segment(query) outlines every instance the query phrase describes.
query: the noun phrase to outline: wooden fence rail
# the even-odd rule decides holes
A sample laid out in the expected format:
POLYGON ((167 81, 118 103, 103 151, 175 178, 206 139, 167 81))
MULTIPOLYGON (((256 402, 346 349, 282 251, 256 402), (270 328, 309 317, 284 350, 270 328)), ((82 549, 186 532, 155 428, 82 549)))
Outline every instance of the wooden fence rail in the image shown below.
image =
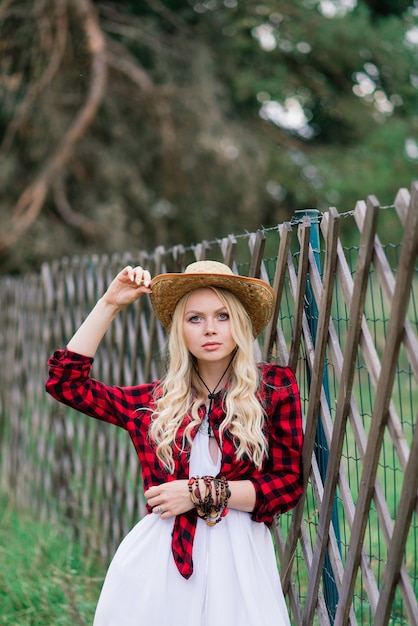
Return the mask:
MULTIPOLYGON (((140 471, 134 451, 124 432, 82 416, 51 400, 44 392, 47 359, 54 349, 64 345, 118 270, 127 263, 144 264, 153 272, 181 271, 189 261, 211 258, 227 263, 236 273, 260 277, 271 283, 278 298, 272 320, 255 347, 260 360, 289 364, 296 371, 303 401, 305 436, 303 455, 305 484, 302 500, 292 512, 277 519, 273 529, 283 585, 294 625, 327 624, 418 624, 418 425, 418 304, 416 300, 418 277, 418 184, 399 190, 391 207, 381 207, 374 195, 357 203, 353 211, 342 215, 333 207, 322 215, 311 211, 273 229, 201 243, 190 247, 158 248, 151 254, 145 253, 65 259, 43 266, 41 274, 0 280, 0 352, 2 367, 0 382, 0 487, 21 505, 32 507, 44 520, 66 520, 86 549, 98 551, 107 562, 124 534, 145 514, 140 471), (388 220, 393 224, 393 241, 382 243, 379 227, 388 220)), ((164 368, 165 334, 152 313, 146 297, 119 315, 106 335, 95 360, 93 375, 110 383, 128 385, 159 378, 164 368)))

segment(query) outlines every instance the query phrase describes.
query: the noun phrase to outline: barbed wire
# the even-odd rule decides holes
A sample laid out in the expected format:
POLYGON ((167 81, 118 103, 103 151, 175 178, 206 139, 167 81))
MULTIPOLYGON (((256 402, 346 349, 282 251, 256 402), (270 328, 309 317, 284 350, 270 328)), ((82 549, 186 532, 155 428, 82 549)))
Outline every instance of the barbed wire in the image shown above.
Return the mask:
MULTIPOLYGON (((209 247, 216 246, 221 246, 223 241, 231 237, 235 240, 243 239, 247 239, 256 232, 268 233, 271 232, 278 232, 280 227, 287 223, 293 227, 303 223, 305 218, 308 216, 312 224, 320 224, 323 217, 328 211, 321 211, 312 208, 297 211, 301 216, 294 216, 289 220, 285 220, 279 224, 271 227, 266 227, 262 226, 256 231, 251 232, 247 230, 240 234, 229 234, 222 238, 217 238, 210 240, 204 240, 200 242, 191 244, 187 246, 175 245, 164 250, 165 254, 171 254, 181 248, 182 252, 194 252, 198 246, 204 244, 209 247), (316 216, 312 214, 308 215, 308 211, 313 213, 317 212, 316 216)), ((351 210, 339 214, 339 218, 347 219, 355 216, 355 211, 351 210)), ((380 206, 378 210, 396 209, 395 204, 380 206)), ((151 253, 148 258, 154 258, 154 253, 151 253)))

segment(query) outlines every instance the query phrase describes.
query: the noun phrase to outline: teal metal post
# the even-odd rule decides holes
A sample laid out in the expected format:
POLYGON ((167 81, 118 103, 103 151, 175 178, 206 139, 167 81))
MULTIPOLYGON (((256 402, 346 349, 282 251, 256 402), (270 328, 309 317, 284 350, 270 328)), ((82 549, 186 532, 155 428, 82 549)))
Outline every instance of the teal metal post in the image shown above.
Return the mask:
MULTIPOLYGON (((324 594, 331 623, 334 623, 335 614, 338 602, 338 591, 335 580, 332 575, 332 569, 328 551, 324 560, 323 574, 324 594)), ((316 209, 305 209, 296 211, 296 217, 298 224, 305 215, 309 217, 311 223, 310 236, 310 241, 319 273, 321 274, 320 239, 319 234, 319 211, 316 209)), ((316 435, 315 451, 322 480, 324 483, 326 474, 329 456, 329 450, 322 423, 321 417, 319 414, 316 435)), ((310 278, 308 272, 307 278, 305 304, 305 311, 314 344, 316 340, 318 320, 318 308, 311 285, 310 278)), ((339 519, 337 503, 334 500, 332 520, 338 544, 340 545, 339 519)), ((330 405, 329 386, 328 372, 325 366, 323 376, 323 385, 328 404, 330 405)), ((308 384, 310 384, 310 375, 308 369, 308 384)))

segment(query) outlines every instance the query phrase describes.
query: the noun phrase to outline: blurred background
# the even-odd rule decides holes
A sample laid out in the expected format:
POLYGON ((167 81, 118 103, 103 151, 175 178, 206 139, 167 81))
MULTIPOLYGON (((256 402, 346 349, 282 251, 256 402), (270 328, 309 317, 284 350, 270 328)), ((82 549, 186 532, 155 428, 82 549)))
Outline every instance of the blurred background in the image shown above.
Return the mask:
POLYGON ((352 211, 356 201, 374 193, 382 205, 391 204, 399 187, 409 187, 418 171, 418 3, 410 0, 158 0, 2 0, 0 7, 0 274, 19 274, 38 270, 42 262, 68 255, 145 250, 213 239, 273 225, 291 219, 296 210, 313 206, 321 211, 335 205, 340 212, 352 211))

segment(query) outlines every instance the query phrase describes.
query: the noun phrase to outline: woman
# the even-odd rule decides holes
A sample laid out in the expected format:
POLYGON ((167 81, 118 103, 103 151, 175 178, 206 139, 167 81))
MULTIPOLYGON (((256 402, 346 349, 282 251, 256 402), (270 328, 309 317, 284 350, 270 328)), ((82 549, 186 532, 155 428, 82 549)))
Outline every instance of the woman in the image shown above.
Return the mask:
POLYGON ((56 399, 88 415, 120 426, 129 432, 141 464, 148 514, 138 523, 122 542, 109 568, 95 614, 94 626, 226 626, 235 623, 244 626, 290 625, 283 596, 270 530, 274 516, 295 506, 303 489, 301 470, 302 422, 298 388, 292 370, 272 364, 256 365, 252 343, 271 318, 275 293, 265 281, 234 275, 228 266, 211 260, 190 264, 182 274, 161 274, 152 280, 148 271, 127 266, 117 276, 63 351, 59 349, 49 360, 50 373, 46 388, 56 399), (116 314, 144 294, 149 294, 154 312, 168 332, 168 367, 164 380, 132 387, 112 387, 90 378, 90 370, 97 347, 116 314))

